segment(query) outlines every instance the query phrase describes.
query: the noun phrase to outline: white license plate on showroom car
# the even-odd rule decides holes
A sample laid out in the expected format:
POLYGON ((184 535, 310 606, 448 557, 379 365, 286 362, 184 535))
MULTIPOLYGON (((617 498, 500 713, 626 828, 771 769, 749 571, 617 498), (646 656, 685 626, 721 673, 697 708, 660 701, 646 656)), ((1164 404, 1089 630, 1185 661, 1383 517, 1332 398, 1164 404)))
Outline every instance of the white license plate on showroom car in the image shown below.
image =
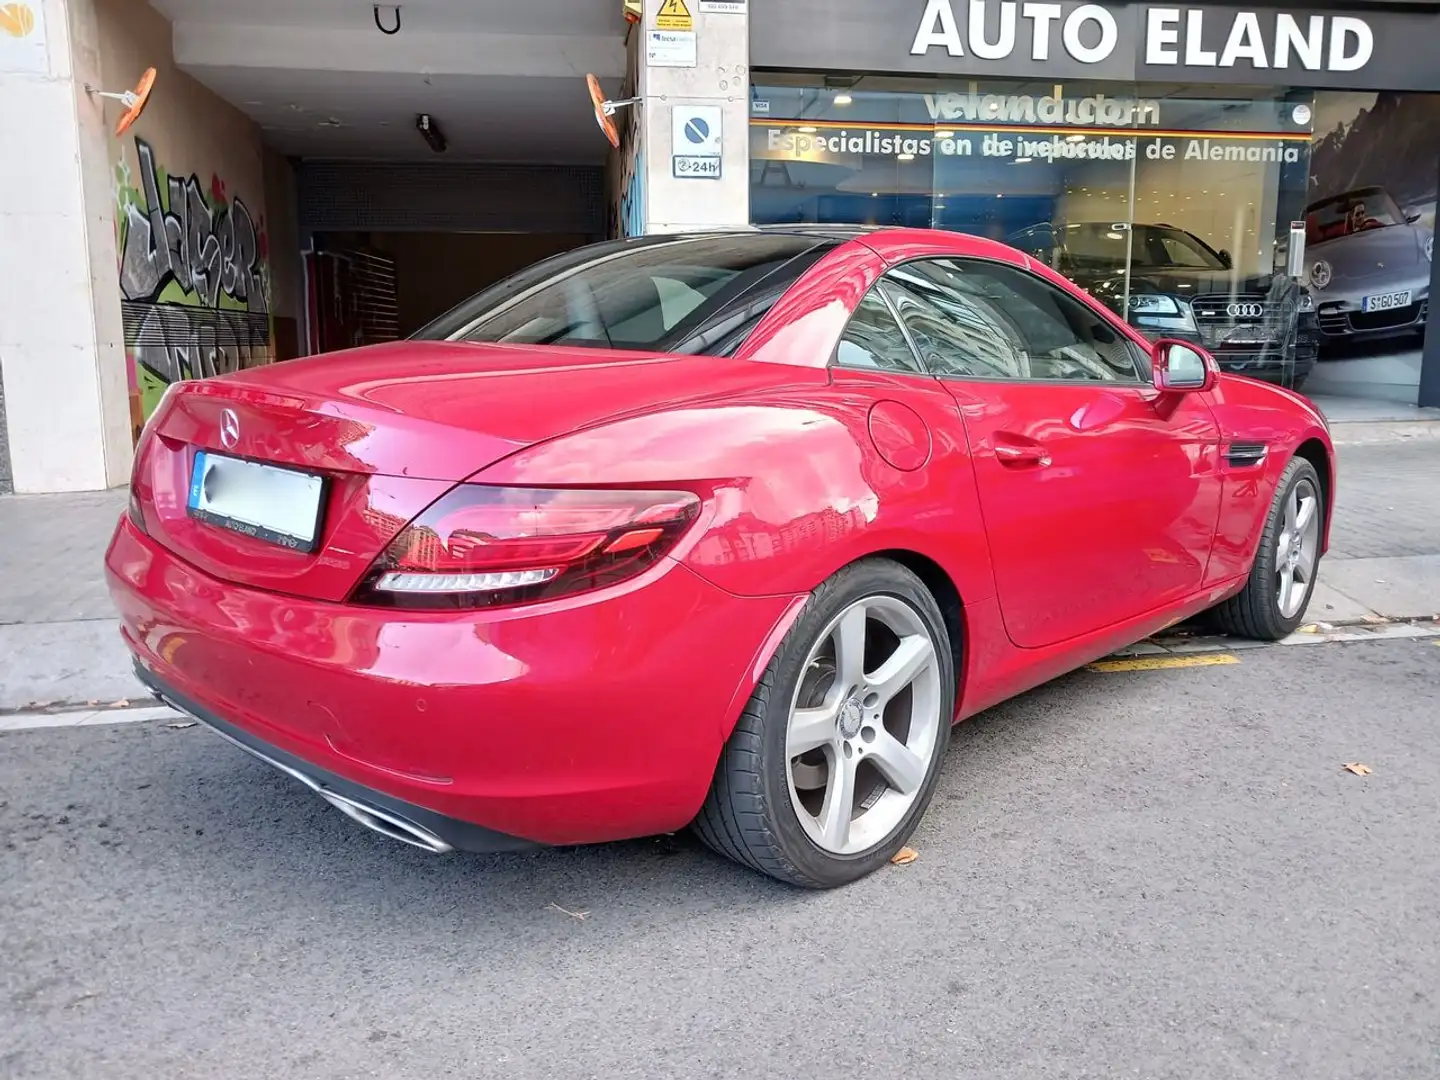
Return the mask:
POLYGON ((1407 290, 1363 297, 1362 310, 1366 312, 1379 312, 1409 306, 1411 302, 1412 292, 1407 290))
POLYGON ((317 548, 325 480, 318 475, 202 451, 195 455, 187 506, 191 516, 211 524, 297 551, 310 552, 317 548))

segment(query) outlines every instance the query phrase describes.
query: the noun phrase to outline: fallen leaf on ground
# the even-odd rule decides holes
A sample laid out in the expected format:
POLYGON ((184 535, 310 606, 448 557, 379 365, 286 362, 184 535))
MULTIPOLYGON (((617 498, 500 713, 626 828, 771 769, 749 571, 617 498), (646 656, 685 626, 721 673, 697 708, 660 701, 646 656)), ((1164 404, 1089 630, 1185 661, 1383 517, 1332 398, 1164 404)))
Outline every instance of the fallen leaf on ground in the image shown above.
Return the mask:
POLYGON ((588 911, 572 911, 552 902, 546 906, 552 908, 578 921, 583 921, 589 913, 588 911))
POLYGON ((1372 769, 1368 766, 1362 763, 1357 762, 1343 763, 1344 769, 1356 775, 1364 776, 1372 774, 1372 769))
POLYGON ((1297 632, 1302 633, 1313 634, 1318 632, 1320 628, 1317 624, 1308 624, 1298 628, 1297 632))
POLYGON ((184 721, 167 724, 167 728, 175 730, 182 730, 191 728, 197 725, 195 721, 182 722, 184 721))
POLYGON ((130 705, 130 700, 123 698, 111 703, 112 704, 108 707, 117 709, 128 708, 130 705))
POLYGON ((914 862, 918 857, 919 852, 910 847, 904 847, 891 858, 892 865, 907 865, 914 862))

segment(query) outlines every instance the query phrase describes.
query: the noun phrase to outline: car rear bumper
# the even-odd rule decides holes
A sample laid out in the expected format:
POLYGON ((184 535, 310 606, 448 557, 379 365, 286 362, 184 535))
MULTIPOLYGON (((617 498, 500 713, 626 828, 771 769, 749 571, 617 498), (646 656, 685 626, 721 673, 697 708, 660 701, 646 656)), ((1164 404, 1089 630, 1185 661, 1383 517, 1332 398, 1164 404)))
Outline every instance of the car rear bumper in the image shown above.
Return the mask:
POLYGON ((505 850, 532 844, 587 843, 673 831, 691 821, 704 799, 721 746, 750 689, 761 649, 794 601, 789 597, 736 598, 668 559, 626 585, 553 603, 490 612, 402 612, 306 600, 225 583, 200 572, 122 520, 106 553, 107 579, 143 679, 164 698, 328 798, 327 792, 400 818, 459 850, 505 850))
POLYGON ((307 787, 348 816, 372 830, 439 855, 451 852, 490 853, 524 850, 542 845, 463 821, 405 801, 334 774, 266 742, 168 686, 140 662, 136 663, 136 676, 163 703, 200 722, 236 746, 307 787))

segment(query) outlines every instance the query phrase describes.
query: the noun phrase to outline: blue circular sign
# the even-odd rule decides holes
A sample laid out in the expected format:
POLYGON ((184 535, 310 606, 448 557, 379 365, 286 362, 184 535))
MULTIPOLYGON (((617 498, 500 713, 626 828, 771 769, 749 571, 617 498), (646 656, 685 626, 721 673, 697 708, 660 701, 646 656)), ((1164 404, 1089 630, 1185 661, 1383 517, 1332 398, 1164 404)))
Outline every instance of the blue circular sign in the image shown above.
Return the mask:
POLYGON ((702 118, 694 117, 685 122, 684 133, 687 140, 694 144, 702 144, 709 138, 710 132, 708 124, 702 118))

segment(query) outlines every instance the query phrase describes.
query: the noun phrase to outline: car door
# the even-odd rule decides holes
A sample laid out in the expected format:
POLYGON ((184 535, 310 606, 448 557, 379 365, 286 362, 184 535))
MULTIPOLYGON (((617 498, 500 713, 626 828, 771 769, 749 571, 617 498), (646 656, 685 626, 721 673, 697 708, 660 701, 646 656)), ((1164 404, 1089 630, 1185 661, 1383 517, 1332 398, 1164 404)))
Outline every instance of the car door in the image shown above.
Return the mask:
POLYGON ((1002 615, 1011 640, 1023 648, 1043 648, 1176 603, 1200 590, 1215 532, 1221 495, 1218 427, 1201 395, 1159 394, 1149 382, 1147 354, 1107 315, 1029 271, 987 259, 919 259, 891 269, 882 284, 921 357, 953 396, 966 427, 1002 615))

